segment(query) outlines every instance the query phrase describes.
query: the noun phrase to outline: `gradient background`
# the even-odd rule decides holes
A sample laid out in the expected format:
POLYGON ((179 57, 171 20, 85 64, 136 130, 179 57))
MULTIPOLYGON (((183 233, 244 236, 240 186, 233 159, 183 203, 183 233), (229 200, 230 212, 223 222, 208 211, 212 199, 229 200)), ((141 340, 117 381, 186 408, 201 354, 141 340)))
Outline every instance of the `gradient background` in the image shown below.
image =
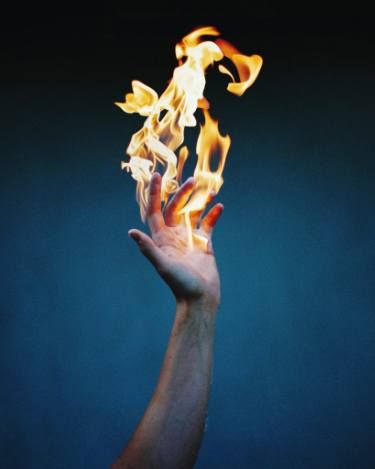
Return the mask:
POLYGON ((0 464, 2 468, 107 468, 116 458, 141 417, 155 386, 173 318, 174 299, 126 234, 129 227, 141 227, 132 178, 120 170, 120 161, 132 133, 141 125, 142 119, 122 113, 112 102, 121 99, 135 77, 161 92, 174 69, 174 44, 185 34, 201 24, 215 24, 242 52, 262 54, 265 65, 255 85, 240 99, 225 92, 226 78, 210 72, 207 94, 222 131, 230 133, 233 141, 224 175, 225 183, 218 199, 227 207, 214 235, 217 257, 222 276, 223 299, 217 325, 214 374, 207 431, 196 468, 341 468, 375 468, 375 373, 375 263, 374 60, 370 44, 371 15, 356 2, 353 7, 303 6, 296 10, 285 4, 254 5, 252 9, 239 6, 237 13, 193 6, 131 6, 113 2, 101 7, 75 8, 54 4, 49 9, 18 7, 3 16, 1 90, 1 217, 0 464))

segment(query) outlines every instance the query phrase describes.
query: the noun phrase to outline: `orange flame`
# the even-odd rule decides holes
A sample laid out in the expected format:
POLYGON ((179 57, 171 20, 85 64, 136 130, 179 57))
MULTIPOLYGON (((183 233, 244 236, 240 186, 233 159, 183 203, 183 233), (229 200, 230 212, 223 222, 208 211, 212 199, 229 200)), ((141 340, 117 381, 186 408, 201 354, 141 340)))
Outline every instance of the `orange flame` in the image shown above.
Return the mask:
POLYGON ((208 110, 209 104, 203 94, 206 82, 205 73, 207 68, 226 57, 235 65, 239 78, 238 82, 229 70, 221 64, 218 67, 220 72, 229 75, 232 80, 226 90, 240 97, 255 81, 262 65, 262 58, 258 55, 247 56, 242 54, 231 44, 221 39, 211 40, 202 40, 203 35, 216 37, 221 35, 215 27, 202 27, 185 36, 176 46, 175 51, 179 64, 174 71, 172 79, 160 98, 154 90, 141 82, 134 80, 132 84, 133 92, 126 94, 124 102, 114 103, 126 113, 136 113, 146 117, 143 127, 133 135, 126 152, 130 157, 129 162, 122 162, 122 169, 128 170, 137 182, 136 196, 139 204, 142 220, 145 220, 148 197, 148 187, 152 174, 158 169, 162 174, 162 199, 165 204, 170 195, 178 189, 181 183, 183 167, 189 153, 187 147, 183 145, 185 127, 195 127, 197 122, 194 115, 198 108, 203 109, 205 123, 201 127, 196 147, 197 159, 194 175, 196 183, 194 192, 185 207, 181 210, 187 227, 190 246, 199 241, 192 232, 190 221, 190 213, 204 209, 211 191, 218 192, 223 183, 222 175, 230 143, 230 137, 221 135, 218 129, 218 122, 212 119, 208 110), (214 154, 218 162, 215 171, 211 167, 211 160, 214 154))

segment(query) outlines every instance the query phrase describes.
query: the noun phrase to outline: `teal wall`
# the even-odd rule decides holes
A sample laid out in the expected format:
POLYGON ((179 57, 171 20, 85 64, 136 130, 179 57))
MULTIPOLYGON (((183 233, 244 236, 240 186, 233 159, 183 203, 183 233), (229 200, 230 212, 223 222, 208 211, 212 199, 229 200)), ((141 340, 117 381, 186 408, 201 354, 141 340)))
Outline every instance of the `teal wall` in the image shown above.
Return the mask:
MULTIPOLYGON (((255 29, 236 30, 236 18, 216 15, 217 24, 246 51, 264 55, 264 68, 255 84, 241 100, 223 92, 226 80, 210 74, 209 96, 223 132, 231 133, 232 143, 219 199, 226 206, 214 239, 222 281, 222 304, 218 315, 214 373, 207 430, 196 468, 299 468, 374 468, 375 320, 374 118, 374 68, 367 43, 366 15, 359 16, 362 33, 346 27, 352 23, 349 13, 336 24, 333 10, 327 18, 290 17, 292 9, 255 9, 255 29)), ((127 236, 127 229, 142 226, 134 196, 134 181, 119 169, 125 146, 142 120, 124 114, 111 103, 122 98, 133 77, 162 90, 173 67, 173 42, 208 17, 169 13, 176 20, 168 36, 167 19, 155 13, 156 24, 161 24, 160 36, 150 13, 140 39, 130 29, 134 13, 119 9, 65 15, 46 24, 34 13, 31 29, 26 13, 17 32, 9 26, 7 64, 2 79, 1 199, 0 428, 0 466, 6 468, 107 468, 126 442, 143 412, 155 386, 173 318, 173 297, 127 236), (150 51, 150 57, 137 58, 136 49, 150 51)))

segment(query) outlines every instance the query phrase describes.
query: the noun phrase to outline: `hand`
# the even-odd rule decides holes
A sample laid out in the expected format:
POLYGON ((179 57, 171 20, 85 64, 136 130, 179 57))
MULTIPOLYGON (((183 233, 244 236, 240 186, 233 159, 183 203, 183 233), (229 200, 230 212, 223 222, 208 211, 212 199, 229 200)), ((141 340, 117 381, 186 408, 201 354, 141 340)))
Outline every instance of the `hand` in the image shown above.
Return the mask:
POLYGON ((172 290, 178 302, 201 302, 206 307, 216 309, 220 301, 220 281, 212 246, 211 240, 213 229, 224 208, 222 204, 217 204, 201 219, 202 212, 193 213, 191 217, 192 228, 194 233, 207 239, 207 243, 199 243, 191 247, 188 242, 188 230, 183 222, 183 218, 179 213, 187 202, 194 189, 195 182, 193 178, 189 178, 180 188, 166 206, 163 215, 161 211, 161 175, 155 172, 150 182, 149 203, 147 213, 147 220, 151 233, 151 237, 136 229, 129 230, 129 236, 137 242, 141 251, 150 261, 172 290))

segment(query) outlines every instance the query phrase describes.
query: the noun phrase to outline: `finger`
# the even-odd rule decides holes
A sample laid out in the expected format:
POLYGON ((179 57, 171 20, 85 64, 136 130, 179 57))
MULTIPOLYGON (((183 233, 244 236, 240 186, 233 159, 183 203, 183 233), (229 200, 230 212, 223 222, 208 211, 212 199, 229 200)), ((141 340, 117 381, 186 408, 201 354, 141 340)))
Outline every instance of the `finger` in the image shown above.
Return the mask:
POLYGON ((194 177, 190 177, 184 182, 168 204, 165 210, 165 223, 170 226, 174 226, 178 224, 179 218, 178 212, 182 209, 188 200, 194 188, 195 182, 194 177))
POLYGON ((224 207, 220 202, 213 207, 203 219, 200 225, 201 230, 208 236, 212 235, 212 231, 217 222, 221 215, 224 209, 224 207))
POLYGON ((163 252, 159 249, 151 238, 147 235, 141 231, 136 229, 131 229, 128 233, 131 238, 137 243, 140 250, 143 254, 154 266, 158 271, 163 271, 165 266, 165 258, 163 252))
POLYGON ((216 192, 213 190, 211 190, 208 195, 204 206, 201 210, 192 212, 190 213, 190 217, 192 228, 195 229, 199 223, 203 213, 208 205, 210 204, 216 195, 216 192))
POLYGON ((149 198, 147 210, 147 220, 151 231, 156 232, 164 226, 164 220, 161 211, 161 177, 159 173, 154 173, 150 181, 149 190, 149 198))

